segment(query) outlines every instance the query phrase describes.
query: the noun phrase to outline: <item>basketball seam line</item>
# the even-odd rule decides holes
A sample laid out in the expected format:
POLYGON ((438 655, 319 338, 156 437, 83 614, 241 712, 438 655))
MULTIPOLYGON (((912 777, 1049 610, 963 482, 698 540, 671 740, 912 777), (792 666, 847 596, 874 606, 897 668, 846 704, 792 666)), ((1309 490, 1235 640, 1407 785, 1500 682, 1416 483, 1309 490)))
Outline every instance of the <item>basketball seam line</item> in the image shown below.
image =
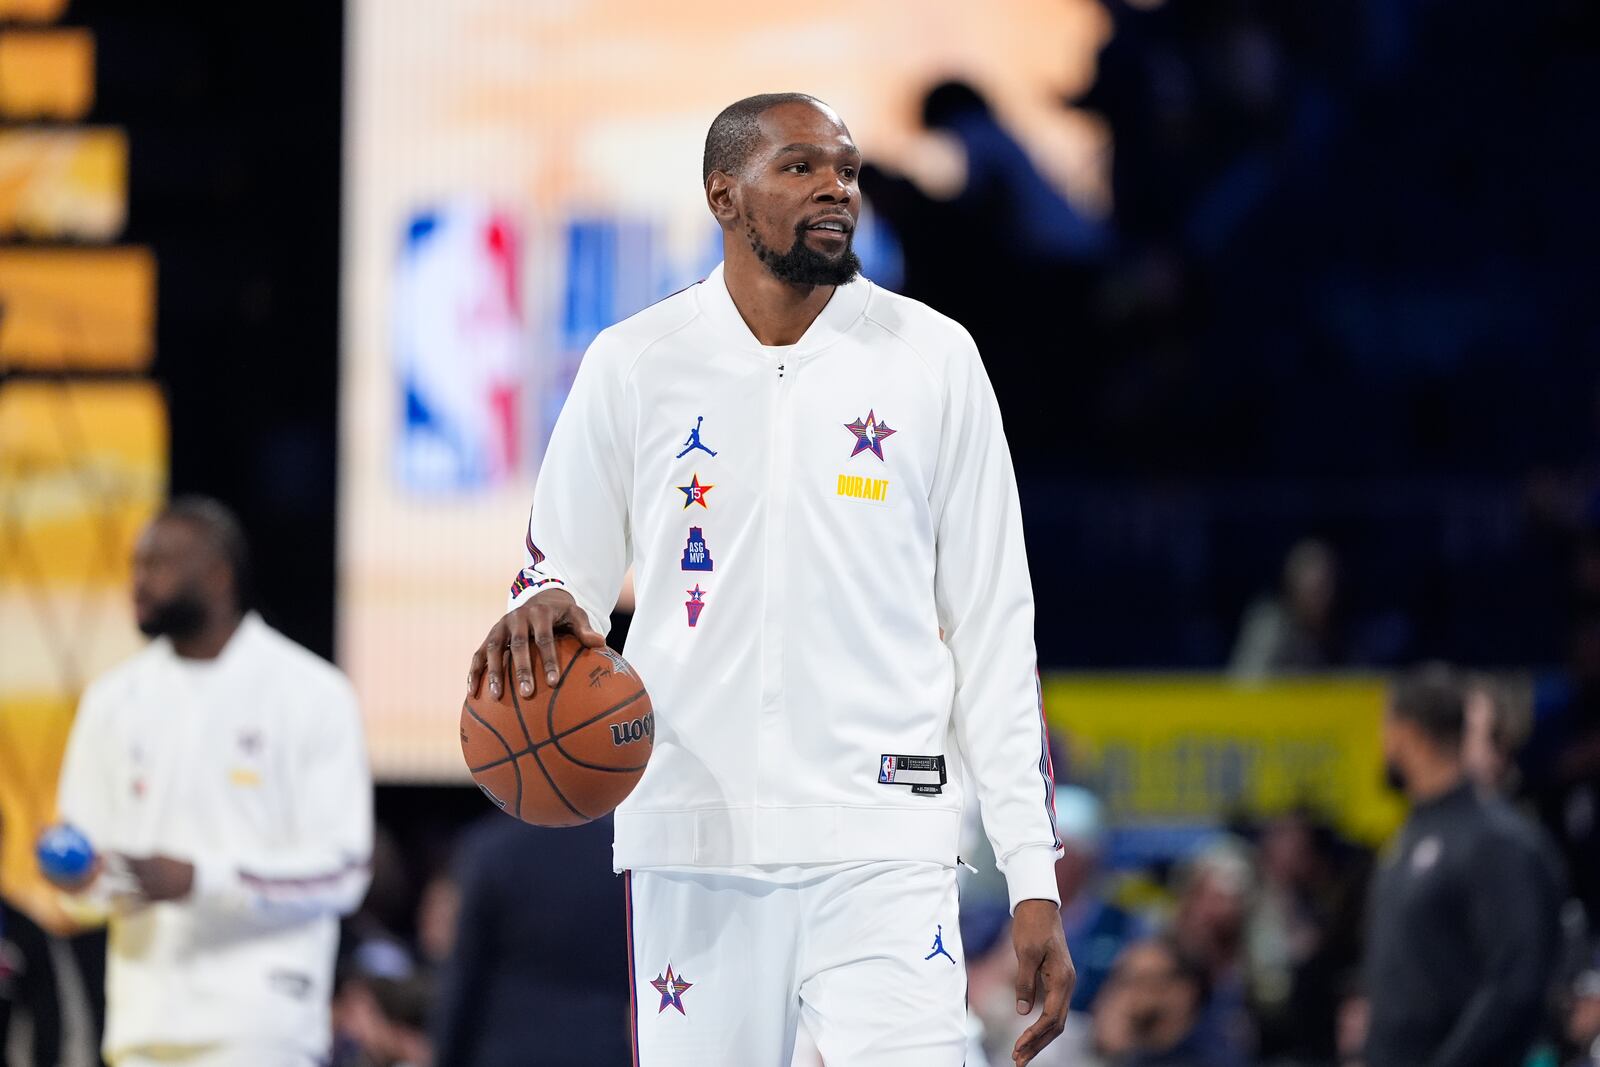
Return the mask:
MULTIPOLYGON (((469 701, 464 701, 463 708, 469 714, 498 740, 506 751, 510 753, 511 749, 509 744, 495 727, 482 718, 472 707, 469 701)), ((516 809, 520 816, 523 787, 520 769, 516 764, 516 755, 506 757, 511 763, 517 783, 516 802, 516 809)), ((500 760, 481 769, 500 765, 500 760)), ((477 774, 480 769, 471 769, 470 773, 477 774)))
POLYGON ((508 685, 507 690, 511 696, 517 719, 524 735, 524 739, 531 750, 533 746, 531 735, 525 720, 517 693, 517 687, 513 685, 508 685))
POLYGON ((644 770, 645 764, 631 767, 608 767, 589 763, 575 757, 560 744, 561 739, 599 721, 632 704, 647 694, 641 689, 630 697, 588 720, 578 724, 559 734, 553 733, 544 745, 554 744, 557 749, 568 761, 583 767, 611 773, 632 773, 644 770))
MULTIPOLYGON (((555 733, 554 724, 554 709, 557 697, 570 672, 586 647, 580 644, 567 664, 561 671, 555 686, 551 687, 547 703, 547 733, 546 742, 552 739, 555 733)), ((529 736, 528 741, 530 748, 536 747, 529 736)))
POLYGON ((592 821, 592 817, 584 814, 571 803, 554 781, 552 776, 544 765, 536 748, 531 753, 539 769, 545 778, 553 793, 573 814, 586 821, 592 821))
MULTIPOLYGON (((554 733, 554 708, 556 699, 570 672, 583 652, 584 646, 580 645, 567 664, 561 671, 555 686, 551 687, 547 705, 547 742, 554 733)), ((589 822, 593 817, 584 814, 566 797, 542 761, 537 748, 529 735, 527 738, 532 756, 555 796, 575 815, 589 822)), ((522 717, 519 703, 518 708, 519 721, 522 717)), ((523 727, 526 736, 527 728, 524 720, 523 727)))

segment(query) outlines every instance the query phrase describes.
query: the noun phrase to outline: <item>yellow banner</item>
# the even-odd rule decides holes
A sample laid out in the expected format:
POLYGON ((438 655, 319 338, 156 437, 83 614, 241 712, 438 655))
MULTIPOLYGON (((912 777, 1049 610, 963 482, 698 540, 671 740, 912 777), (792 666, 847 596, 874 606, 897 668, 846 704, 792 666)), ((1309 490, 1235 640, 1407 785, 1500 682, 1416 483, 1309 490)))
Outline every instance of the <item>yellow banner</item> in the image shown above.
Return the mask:
POLYGON ((1366 843, 1379 843, 1397 826, 1403 810, 1398 798, 1383 785, 1379 729, 1384 705, 1384 681, 1368 677, 1338 677, 1242 686, 1217 677, 1048 675, 1044 680, 1045 707, 1053 729, 1069 745, 1070 766, 1057 772, 1100 793, 1112 823, 1121 828, 1179 828, 1215 825, 1234 815, 1265 815, 1306 804, 1324 814, 1347 836, 1366 843))

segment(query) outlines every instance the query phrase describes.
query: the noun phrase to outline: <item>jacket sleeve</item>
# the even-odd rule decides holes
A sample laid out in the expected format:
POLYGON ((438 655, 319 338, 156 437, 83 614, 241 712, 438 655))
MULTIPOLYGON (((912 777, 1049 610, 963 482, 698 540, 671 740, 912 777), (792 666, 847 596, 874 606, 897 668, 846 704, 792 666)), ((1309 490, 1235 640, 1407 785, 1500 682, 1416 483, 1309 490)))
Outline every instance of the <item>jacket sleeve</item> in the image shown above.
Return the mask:
POLYGON ((1455 1025, 1428 1062, 1428 1067, 1487 1067, 1520 1061, 1536 1036, 1559 956, 1559 877, 1534 846, 1501 838, 1482 850, 1473 867, 1468 934, 1483 965, 1483 981, 1457 1017, 1455 1025))
MULTIPOLYGON (((103 853, 114 827, 115 791, 120 777, 115 773, 118 759, 115 736, 107 727, 111 698, 101 686, 92 686, 85 692, 73 722, 59 778, 57 801, 59 821, 70 824, 83 832, 97 853, 103 853)), ((103 923, 111 908, 111 885, 104 877, 74 893, 61 893, 62 908, 76 921, 87 924, 103 923)))
POLYGON ((1008 885, 1011 908, 1025 898, 1059 901, 1053 866, 1061 851, 1054 828, 1052 771, 1042 713, 1033 632, 1034 608, 1014 472, 994 394, 971 340, 963 334, 963 350, 954 357, 947 387, 939 460, 931 497, 936 528, 936 597, 940 623, 955 666, 954 720, 955 734, 979 800, 986 831, 1008 885))
POLYGON ((81 699, 71 730, 59 778, 57 803, 60 820, 81 829, 98 852, 112 827, 112 814, 115 805, 113 793, 116 787, 114 737, 107 727, 107 696, 101 687, 91 686, 81 699))
POLYGON ((318 705, 301 719, 302 732, 290 742, 295 754, 293 776, 286 785, 292 810, 293 840, 280 847, 215 856, 192 857, 196 869, 194 899, 197 906, 227 913, 252 915, 275 923, 351 914, 361 902, 369 882, 373 841, 373 792, 359 711, 353 689, 341 675, 319 692, 318 705))
POLYGON ((605 635, 627 570, 630 554, 628 512, 631 482, 631 451, 623 446, 621 377, 616 342, 603 333, 587 351, 553 430, 536 481, 524 547, 523 567, 512 583, 509 606, 514 607, 546 588, 564 587, 588 615, 595 629, 605 635))

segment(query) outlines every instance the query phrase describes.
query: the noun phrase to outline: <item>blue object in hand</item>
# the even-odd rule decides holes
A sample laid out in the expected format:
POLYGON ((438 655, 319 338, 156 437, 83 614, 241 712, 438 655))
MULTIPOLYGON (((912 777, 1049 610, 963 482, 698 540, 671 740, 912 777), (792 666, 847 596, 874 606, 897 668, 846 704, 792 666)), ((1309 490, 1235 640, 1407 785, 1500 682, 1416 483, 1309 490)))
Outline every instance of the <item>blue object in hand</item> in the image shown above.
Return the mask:
POLYGON ((38 840, 36 851, 39 864, 43 872, 52 880, 69 883, 79 881, 88 874, 94 859, 94 850, 86 836, 71 824, 59 824, 46 831, 38 840))

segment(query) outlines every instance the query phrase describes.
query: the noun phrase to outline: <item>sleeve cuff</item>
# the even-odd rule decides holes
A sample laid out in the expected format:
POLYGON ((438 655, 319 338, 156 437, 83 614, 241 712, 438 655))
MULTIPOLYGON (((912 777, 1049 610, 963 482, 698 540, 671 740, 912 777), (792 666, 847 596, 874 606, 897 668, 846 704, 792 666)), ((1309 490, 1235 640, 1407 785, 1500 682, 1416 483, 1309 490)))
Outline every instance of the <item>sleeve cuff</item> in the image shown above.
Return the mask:
POLYGON ((580 598, 572 589, 559 579, 553 579, 544 584, 525 588, 511 596, 508 602, 507 613, 513 611, 542 591, 551 588, 558 588, 567 591, 588 618, 592 628, 602 635, 608 636, 610 628, 610 614, 599 612, 580 598))
POLYGON ((1008 887, 1010 909, 1013 913, 1021 901, 1031 899, 1047 900, 1059 906, 1060 901, 1055 879, 1056 850, 1049 846, 1030 846, 1014 851, 1001 865, 1008 887))
POLYGON ((194 860, 194 878, 191 890, 191 899, 197 902, 207 902, 219 900, 231 891, 236 883, 236 870, 230 862, 216 858, 194 860))

